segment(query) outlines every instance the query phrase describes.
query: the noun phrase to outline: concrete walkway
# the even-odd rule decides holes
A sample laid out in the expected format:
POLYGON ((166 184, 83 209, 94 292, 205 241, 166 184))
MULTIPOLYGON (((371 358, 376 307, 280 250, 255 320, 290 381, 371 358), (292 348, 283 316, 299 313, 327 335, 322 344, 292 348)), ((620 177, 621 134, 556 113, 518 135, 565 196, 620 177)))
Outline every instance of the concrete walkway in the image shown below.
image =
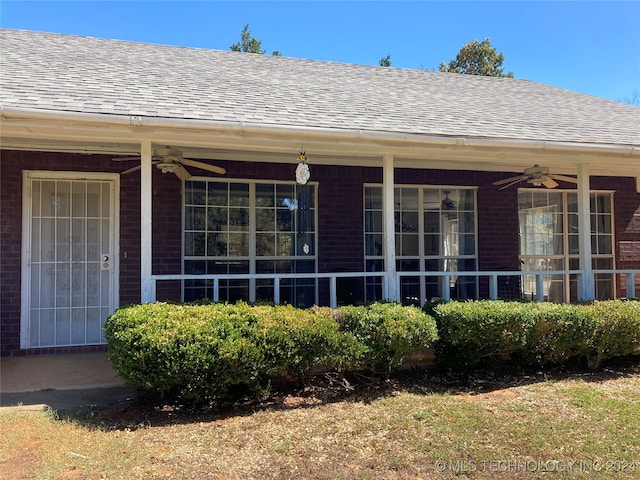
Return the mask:
POLYGON ((0 407, 17 406, 23 408, 40 409, 48 407, 58 410, 77 409, 87 407, 109 408, 124 405, 135 397, 135 390, 126 388, 123 381, 116 374, 105 353, 18 357, 0 357, 0 407))

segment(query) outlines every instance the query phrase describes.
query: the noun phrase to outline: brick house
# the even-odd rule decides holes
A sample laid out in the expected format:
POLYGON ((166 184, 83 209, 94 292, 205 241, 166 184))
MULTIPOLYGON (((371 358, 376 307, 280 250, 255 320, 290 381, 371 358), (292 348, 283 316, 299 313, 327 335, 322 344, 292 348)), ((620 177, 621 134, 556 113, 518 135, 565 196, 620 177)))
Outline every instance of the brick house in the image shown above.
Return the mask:
POLYGON ((519 79, 481 77, 135 43, 37 32, 0 30, 1 122, 0 192, 2 356, 104 350, 103 322, 118 305, 159 300, 190 300, 206 297, 222 301, 246 300, 331 305, 384 298, 419 305, 432 298, 526 298, 561 302, 595 298, 634 297, 640 285, 640 108, 519 79))

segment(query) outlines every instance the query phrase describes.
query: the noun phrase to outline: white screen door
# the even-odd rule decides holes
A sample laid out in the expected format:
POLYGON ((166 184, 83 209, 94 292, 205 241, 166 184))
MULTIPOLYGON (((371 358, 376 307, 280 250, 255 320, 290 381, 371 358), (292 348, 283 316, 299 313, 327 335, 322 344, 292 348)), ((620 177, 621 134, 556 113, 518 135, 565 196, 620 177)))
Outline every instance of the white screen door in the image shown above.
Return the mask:
POLYGON ((89 345, 104 343, 103 324, 117 304, 117 238, 116 205, 118 181, 113 175, 36 172, 26 172, 24 186, 23 273, 22 348, 89 345))

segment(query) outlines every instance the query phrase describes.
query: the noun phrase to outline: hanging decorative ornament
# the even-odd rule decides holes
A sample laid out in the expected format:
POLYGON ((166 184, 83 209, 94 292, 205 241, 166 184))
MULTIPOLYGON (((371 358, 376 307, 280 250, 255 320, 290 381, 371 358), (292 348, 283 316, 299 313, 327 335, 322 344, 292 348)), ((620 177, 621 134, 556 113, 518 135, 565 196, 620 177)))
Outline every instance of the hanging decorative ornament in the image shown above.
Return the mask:
POLYGON ((300 161, 296 168, 295 174, 296 178, 296 182, 301 185, 306 185, 310 178, 310 169, 308 164, 308 160, 306 156, 306 151, 301 151, 298 157, 300 161))

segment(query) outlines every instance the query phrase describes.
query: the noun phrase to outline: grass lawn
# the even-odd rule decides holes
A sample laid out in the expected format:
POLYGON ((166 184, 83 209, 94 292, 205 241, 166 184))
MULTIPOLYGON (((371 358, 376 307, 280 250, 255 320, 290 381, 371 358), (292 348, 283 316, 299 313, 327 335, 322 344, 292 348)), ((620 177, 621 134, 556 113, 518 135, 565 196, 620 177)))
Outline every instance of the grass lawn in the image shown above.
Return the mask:
POLYGON ((408 374, 380 384, 352 382, 351 388, 334 378, 320 377, 312 387, 259 404, 250 403, 220 412, 190 413, 166 406, 153 408, 137 405, 121 411, 76 412, 63 418, 55 412, 30 412, 5 408, 0 414, 0 478, 25 479, 310 479, 549 478, 640 478, 640 366, 636 365, 610 366, 599 371, 509 376, 437 376, 427 373, 408 374))

